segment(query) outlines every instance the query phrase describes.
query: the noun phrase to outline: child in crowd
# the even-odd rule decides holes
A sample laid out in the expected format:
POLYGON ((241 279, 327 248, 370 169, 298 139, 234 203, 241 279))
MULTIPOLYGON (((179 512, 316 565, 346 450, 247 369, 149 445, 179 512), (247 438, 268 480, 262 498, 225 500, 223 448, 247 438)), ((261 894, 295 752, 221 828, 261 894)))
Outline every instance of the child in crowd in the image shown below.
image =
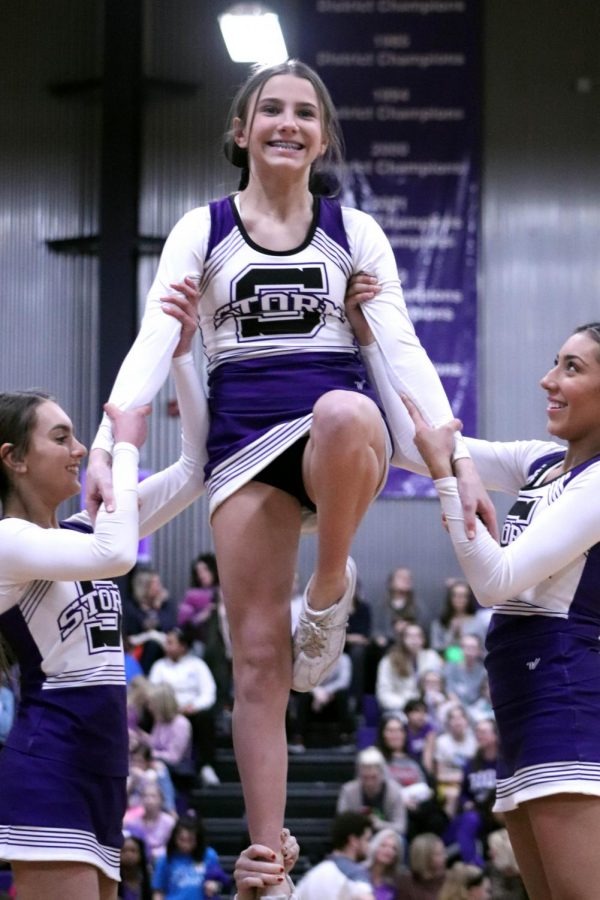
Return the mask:
POLYGON ((176 820, 174 815, 163 810, 163 796, 158 784, 147 784, 142 794, 142 811, 130 810, 125 814, 124 823, 128 831, 144 840, 149 857, 154 860, 163 853, 174 826, 176 820))
POLYGON ((149 871, 144 840, 125 831, 123 844, 121 851, 121 860, 120 869, 121 879, 118 889, 118 897, 124 900, 152 900, 149 871))
POLYGON ((145 789, 148 785, 158 785, 162 795, 163 801, 162 808, 168 812, 175 812, 175 791, 167 766, 160 760, 154 759, 151 748, 143 743, 138 743, 135 736, 130 751, 129 774, 127 781, 128 810, 126 814, 130 817, 143 811, 142 796, 145 789))
POLYGON ((214 849, 207 845, 204 826, 200 818, 188 814, 179 818, 172 832, 166 848, 166 853, 160 856, 156 862, 152 883, 154 893, 153 900, 204 900, 217 897, 231 886, 231 880, 220 865, 218 855, 214 849))
POLYGON ((408 701, 404 707, 404 714, 407 722, 406 745, 406 752, 419 763, 427 773, 431 774, 433 770, 433 755, 436 732, 428 716, 427 707, 424 701, 418 697, 408 701))
POLYGON ((446 722, 446 730, 436 736, 434 750, 434 771, 440 796, 443 800, 446 812, 451 818, 455 814, 457 801, 461 788, 464 768, 468 761, 472 759, 477 749, 477 742, 464 709, 459 703, 455 703, 447 709, 446 722))
POLYGON ((424 671, 418 680, 418 685, 421 699, 423 699, 427 707, 428 717, 431 723, 437 732, 443 731, 445 727, 445 720, 448 707, 452 703, 447 694, 443 672, 437 669, 424 671))

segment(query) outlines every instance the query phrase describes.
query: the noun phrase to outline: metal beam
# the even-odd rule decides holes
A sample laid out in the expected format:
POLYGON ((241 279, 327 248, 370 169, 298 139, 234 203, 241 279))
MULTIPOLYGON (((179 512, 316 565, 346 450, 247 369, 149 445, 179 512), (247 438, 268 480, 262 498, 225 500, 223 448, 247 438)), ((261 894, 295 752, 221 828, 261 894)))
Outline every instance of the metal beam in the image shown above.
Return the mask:
POLYGON ((142 80, 142 39, 143 23, 142 0, 105 0, 104 37, 104 70, 102 82, 102 135, 99 264, 99 401, 104 402, 108 397, 118 369, 137 332, 137 242, 140 178, 140 147, 142 80))

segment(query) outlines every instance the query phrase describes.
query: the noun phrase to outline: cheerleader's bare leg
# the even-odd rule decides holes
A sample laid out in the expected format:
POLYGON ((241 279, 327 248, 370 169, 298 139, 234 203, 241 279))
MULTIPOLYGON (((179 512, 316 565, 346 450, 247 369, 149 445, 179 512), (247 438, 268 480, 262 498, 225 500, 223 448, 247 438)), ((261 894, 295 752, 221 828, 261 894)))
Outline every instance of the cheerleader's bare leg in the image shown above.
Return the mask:
POLYGON ((526 808, 526 804, 521 804, 518 808, 511 812, 505 814, 506 825, 522 879, 525 883, 530 900, 551 900, 552 896, 544 868, 543 861, 538 848, 526 808))
POLYGON ((506 823, 516 856, 531 900, 596 900, 600 881, 600 858, 593 848, 600 835, 600 797, 564 793, 527 801, 518 810, 506 814, 506 823))
POLYGON ((308 599, 313 610, 322 610, 336 602, 345 591, 346 562, 355 533, 378 489, 386 466, 385 428, 380 412, 370 399, 358 393, 347 391, 331 391, 321 397, 315 405, 313 422, 303 461, 303 474, 306 491, 318 508, 318 546, 316 567, 310 586, 308 599))
POLYGON ((81 862, 53 861, 13 861, 12 867, 19 900, 79 900, 117 900, 117 882, 109 878, 93 865, 81 862))
MULTIPOLYGON (((233 714, 233 741, 242 784, 251 841, 272 848, 281 863, 280 839, 286 803, 287 753, 285 718, 291 683, 291 646, 290 605, 301 525, 300 503, 282 490, 257 482, 250 482, 222 504, 214 513, 212 523, 221 584, 231 631, 235 698, 233 714)), ((290 889, 275 886, 265 889, 264 896, 288 893, 290 889)))

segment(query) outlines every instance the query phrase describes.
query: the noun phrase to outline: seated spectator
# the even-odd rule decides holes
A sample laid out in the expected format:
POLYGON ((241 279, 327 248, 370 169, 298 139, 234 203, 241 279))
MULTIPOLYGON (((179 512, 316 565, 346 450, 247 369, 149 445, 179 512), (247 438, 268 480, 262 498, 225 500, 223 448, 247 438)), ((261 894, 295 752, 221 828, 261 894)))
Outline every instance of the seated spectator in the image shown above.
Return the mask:
POLYGON ((134 678, 140 677, 144 677, 144 671, 138 659, 137 650, 132 644, 128 636, 123 634, 124 662, 126 685, 130 685, 134 678))
POLYGON ((196 654, 203 657, 204 624, 216 606, 219 584, 218 571, 215 554, 209 552, 199 554, 192 563, 190 574, 190 586, 181 600, 177 612, 177 627, 185 628, 194 641, 200 642, 200 651, 196 654))
POLYGON ((228 620, 222 592, 219 588, 216 594, 216 603, 203 626, 204 658, 215 680, 217 691, 216 711, 220 717, 226 717, 230 715, 233 703, 232 647, 228 620))
POLYGON ((469 718, 473 726, 477 722, 483 719, 491 719, 495 718, 490 695, 489 681, 487 672, 481 684, 480 695, 473 705, 472 703, 468 709, 469 718))
POLYGON ((436 900, 445 880, 446 872, 446 848, 440 837, 435 834, 425 832, 415 837, 410 843, 408 853, 409 871, 402 874, 399 879, 398 892, 397 896, 403 900, 436 900))
POLYGON ((145 566, 137 566, 131 576, 131 597, 126 596, 123 602, 123 629, 131 648, 138 648, 136 656, 146 675, 155 661, 163 656, 163 649, 166 632, 176 624, 176 610, 167 590, 162 583, 160 575, 155 569, 145 566))
POLYGON ((447 585, 443 609, 438 619, 434 619, 430 627, 430 646, 444 656, 449 649, 460 647, 461 638, 466 634, 477 631, 475 616, 477 608, 477 602, 473 593, 466 581, 455 579, 450 579, 447 585))
POLYGON ((406 752, 406 742, 407 736, 405 719, 402 714, 389 713, 382 716, 379 723, 376 744, 385 759, 388 774, 403 788, 420 783, 427 783, 427 778, 423 767, 406 752))
POLYGON ((446 688, 449 697, 461 703, 469 714, 469 708, 477 702, 481 694, 482 686, 487 676, 483 660, 483 650, 481 642, 478 636, 474 634, 466 634, 461 638, 460 645, 462 660, 446 663, 444 669, 446 688))
POLYGON ((351 681, 352 664, 347 654, 343 652, 334 668, 319 685, 309 692, 293 694, 290 703, 292 708, 291 723, 292 736, 289 746, 290 752, 304 752, 308 729, 311 722, 323 722, 336 724, 339 745, 350 745, 353 740, 355 729, 355 721, 349 706, 349 689, 351 681))
POLYGON ((194 761, 192 755, 192 727, 189 719, 178 711, 177 701, 172 686, 166 682, 151 686, 148 701, 149 709, 153 719, 152 730, 148 733, 139 729, 135 736, 139 742, 148 746, 151 751, 155 766, 164 765, 177 796, 177 809, 181 810, 189 804, 188 796, 196 781, 194 761))
POLYGON ((369 817, 358 812, 347 811, 337 815, 332 822, 331 835, 333 851, 328 858, 311 869, 297 884, 294 900, 375 900, 370 883, 369 874, 364 864, 368 851, 372 830, 369 817))
POLYGON ((446 844, 458 843, 462 861, 483 867, 488 854, 487 837, 491 832, 503 826, 502 817, 494 814, 492 810, 495 798, 498 745, 498 737, 496 725, 493 720, 482 720, 475 725, 477 748, 474 757, 464 766, 462 787, 458 803, 458 811, 451 823, 446 836, 446 844))
POLYGON ((213 602, 216 602, 216 595, 219 589, 220 584, 217 563, 215 554, 211 552, 203 552, 198 555, 192 563, 190 575, 190 587, 207 590, 212 596, 213 602))
POLYGON ((124 818, 125 829, 131 834, 140 838, 145 842, 148 858, 153 861, 165 852, 167 842, 173 829, 176 819, 174 815, 163 810, 163 795, 157 784, 147 784, 142 793, 142 810, 138 812, 131 810, 127 811, 124 818))
POLYGON ((402 862, 404 850, 402 842, 397 833, 394 829, 382 829, 374 835, 370 842, 366 864, 374 894, 375 900, 396 900, 400 895, 398 891, 400 874, 402 870, 402 862))
POLYGON ((352 663, 352 681, 350 687, 350 695, 354 712, 360 711, 365 690, 365 666, 371 646, 371 607, 360 595, 360 581, 357 581, 357 586, 352 602, 346 632, 346 641, 344 651, 349 657, 352 663))
POLYGON ((216 747, 215 717, 216 683, 205 661, 191 653, 192 639, 184 629, 175 628, 167 633, 165 645, 165 658, 157 661, 152 668, 149 676, 151 684, 167 683, 171 685, 176 697, 179 711, 189 719, 192 727, 192 741, 195 763, 200 769, 200 775, 204 784, 218 784, 219 780, 213 767, 216 747))
POLYGON ((479 636, 485 657, 485 643, 491 619, 494 611, 491 607, 481 607, 478 602, 474 617, 474 625, 470 632, 479 636))
POLYGON ((472 864, 456 862, 448 871, 439 895, 439 900, 491 900, 492 895, 489 879, 482 869, 472 864))
POLYGON ((377 667, 382 657, 392 644, 406 623, 415 623, 418 617, 413 586, 413 578, 411 569, 405 566, 399 566, 391 571, 387 576, 385 597, 375 607, 372 626, 372 640, 367 659, 365 675, 365 693, 375 694, 377 667))
POLYGON ((139 728, 146 731, 150 730, 152 726, 152 717, 149 711, 148 704, 148 700, 150 688, 150 683, 145 675, 138 675, 131 680, 127 687, 127 716, 129 731, 134 731, 139 728))
POLYGON ((154 872, 152 879, 153 900, 184 900, 194 898, 202 899, 217 897, 231 886, 231 879, 221 867, 217 852, 207 844, 205 829, 201 818, 189 814, 178 819, 170 835, 165 853, 156 860, 154 872))
POLYGON ((462 784, 464 768, 467 762, 473 758, 477 749, 477 742, 464 709, 460 703, 454 703, 448 708, 446 718, 446 730, 436 736, 434 751, 434 773, 436 780, 439 794, 443 799, 445 809, 450 819, 454 816, 462 784))
POLYGON ((204 659, 210 670, 216 683, 217 691, 215 713, 220 720, 227 720, 233 704, 232 659, 232 650, 229 625, 221 589, 216 558, 212 552, 200 554, 192 564, 191 587, 184 598, 179 610, 178 624, 187 631, 191 626, 195 652, 204 659))
POLYGON ((424 701, 418 697, 408 700, 403 710, 406 721, 406 752, 421 765, 428 775, 433 775, 433 754, 436 732, 428 716, 427 707, 424 701))
POLYGON ((492 832, 488 835, 488 844, 490 861, 486 867, 486 873, 490 879, 491 889, 491 895, 494 900, 528 900, 528 896, 521 876, 507 830, 503 828, 492 832))
POLYGON ((395 642, 380 661, 377 670, 376 695, 380 708, 384 711, 402 711, 407 701, 419 696, 418 678, 427 670, 442 670, 443 662, 436 652, 425 647, 425 635, 421 626, 415 623, 408 624, 396 635, 395 642))
POLYGON ((402 789, 387 773, 385 760, 381 752, 375 747, 368 747, 357 754, 357 777, 342 785, 337 802, 337 812, 356 811, 370 816, 373 831, 377 831, 390 826, 401 836, 406 833, 406 810, 402 795, 402 789))
POLYGON ((150 870, 146 855, 145 842, 140 838, 125 832, 120 855, 120 870, 121 880, 118 886, 118 892, 117 896, 123 900, 152 900, 152 894, 150 882, 150 870))
POLYGON ((148 702, 154 723, 150 734, 140 731, 140 741, 148 744, 152 751, 153 758, 166 764, 171 774, 192 772, 192 727, 188 718, 179 712, 177 700, 172 686, 165 681, 151 686, 148 702))
POLYGON ((422 766, 406 753, 406 726, 401 718, 393 714, 389 714, 381 718, 379 725, 376 745, 385 758, 388 774, 401 786, 403 799, 407 812, 407 828, 406 837, 410 841, 413 836, 424 831, 432 831, 441 835, 448 826, 448 819, 441 808, 434 791, 422 766))
POLYGON ((130 814, 142 812, 142 796, 147 785, 157 784, 160 789, 163 800, 162 809, 171 813, 175 813, 175 791, 168 768, 162 761, 153 759, 151 747, 138 742, 137 735, 130 732, 130 749, 129 772, 127 783, 127 804, 130 814))
POLYGON ((419 695, 426 705, 428 718, 435 730, 439 732, 444 731, 447 708, 452 702, 447 696, 443 671, 438 669, 426 670, 418 679, 419 695))
POLYGON ((203 633, 203 626, 215 608, 214 597, 214 592, 208 589, 194 587, 187 590, 177 610, 177 626, 182 628, 186 627, 192 634, 198 644, 197 655, 202 657, 204 652, 203 633))
POLYGON ((418 618, 418 610, 414 590, 413 575, 411 569, 406 566, 398 566, 389 573, 386 585, 386 595, 383 613, 383 622, 378 635, 388 644, 394 641, 398 633, 403 629, 404 625, 417 622, 418 618))

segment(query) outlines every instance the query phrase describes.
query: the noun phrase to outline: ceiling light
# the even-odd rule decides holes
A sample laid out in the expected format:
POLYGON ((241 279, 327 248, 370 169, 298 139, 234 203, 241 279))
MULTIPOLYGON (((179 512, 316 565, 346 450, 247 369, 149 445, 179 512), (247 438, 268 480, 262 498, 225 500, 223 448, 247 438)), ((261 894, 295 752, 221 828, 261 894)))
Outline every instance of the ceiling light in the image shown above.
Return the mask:
POLYGON ((218 17, 220 27, 229 55, 234 62, 242 62, 268 64, 275 64, 286 60, 288 55, 278 16, 260 3, 238 3, 228 9, 218 17))

